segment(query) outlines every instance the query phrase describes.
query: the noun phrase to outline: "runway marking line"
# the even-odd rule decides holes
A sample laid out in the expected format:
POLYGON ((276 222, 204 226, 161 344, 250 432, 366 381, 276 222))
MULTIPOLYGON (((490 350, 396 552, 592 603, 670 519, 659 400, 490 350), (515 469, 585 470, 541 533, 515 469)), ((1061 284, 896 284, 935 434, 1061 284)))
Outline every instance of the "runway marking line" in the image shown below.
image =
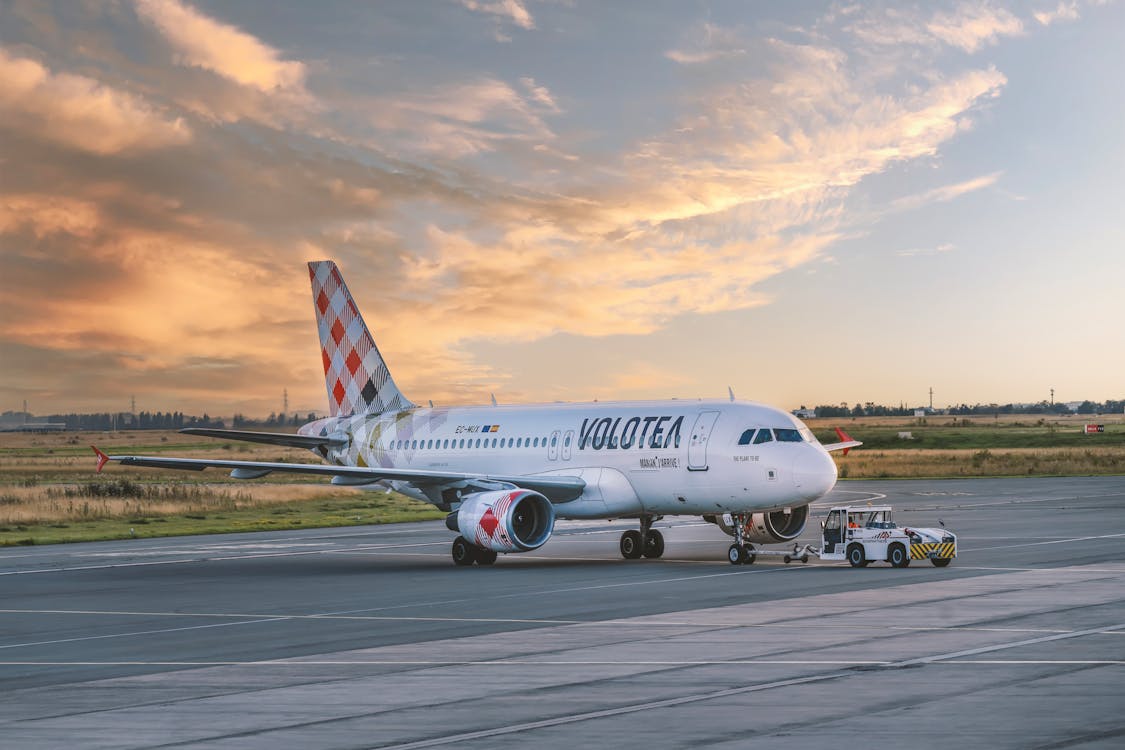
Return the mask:
MULTIPOLYGON (((587 721, 726 698, 782 687, 788 687, 856 676, 854 669, 838 669, 826 673, 700 693, 600 710, 575 713, 542 720, 449 735, 419 741, 383 746, 383 750, 412 750, 513 734, 539 729, 572 724, 587 721)), ((1125 628, 1123 624, 1062 635, 1057 635, 982 648, 874 665, 890 669, 939 662, 957 663, 949 660, 978 653, 1001 650, 1051 640, 1078 637, 1103 630, 1125 628)), ((750 660, 748 664, 761 663, 750 660)), ((1107 662, 1114 665, 1118 662, 1107 662)))
MULTIPOLYGON (((899 662, 871 660, 772 660, 768 659, 716 660, 542 660, 518 659, 512 660, 312 660, 293 661, 279 660, 245 661, 30 661, 0 660, 0 666, 167 666, 210 667, 233 666, 237 667, 352 666, 410 666, 433 667, 458 666, 502 667, 521 666, 573 666, 577 667, 598 666, 743 666, 751 665, 770 666, 862 666, 891 667, 902 666, 899 662)), ((1125 665, 1125 660, 1074 659, 1014 660, 960 659, 943 663, 954 665, 1125 665)))
POLYGON ((959 550, 959 553, 966 553, 997 550, 1068 543, 1104 539, 1120 538, 1125 537, 1125 533, 1098 535, 1069 538, 1054 539, 1049 541, 1032 542, 1010 545, 1005 545, 959 550))
MULTIPOLYGON (((479 618, 367 615, 341 613, 307 614, 203 613, 82 610, 50 610, 0 609, 1 614, 74 615, 186 618, 232 619, 237 621, 146 630, 7 644, 0 644, 0 650, 148 635, 154 635, 200 629, 294 621, 322 620, 408 622, 442 622, 549 625, 651 629, 662 627, 691 628, 749 628, 762 629, 791 627, 791 623, 759 623, 652 620, 637 621, 633 618, 614 620, 577 620, 518 618, 479 618)), ((948 632, 984 632, 1074 634, 1073 630, 1022 628, 993 628, 970 626, 930 626, 926 627, 886 626, 886 630, 907 632, 943 631, 948 632)), ((855 625, 844 624, 809 627, 818 631, 833 630, 854 631, 855 625)), ((1106 634, 1125 634, 1110 630, 1106 634)))

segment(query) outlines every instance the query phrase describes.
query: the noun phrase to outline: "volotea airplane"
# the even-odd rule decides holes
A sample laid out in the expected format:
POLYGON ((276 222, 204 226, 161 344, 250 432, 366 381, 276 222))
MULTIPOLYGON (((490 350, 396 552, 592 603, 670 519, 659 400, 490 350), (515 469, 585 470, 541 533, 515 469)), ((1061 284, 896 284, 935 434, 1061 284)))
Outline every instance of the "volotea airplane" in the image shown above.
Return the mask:
POLYGON ((841 442, 822 446, 803 423, 784 411, 758 403, 728 400, 612 402, 422 408, 406 399, 396 385, 334 262, 308 263, 331 415, 304 425, 294 434, 187 427, 185 433, 311 449, 325 463, 307 464, 143 456, 107 456, 96 448, 99 473, 108 460, 126 465, 190 470, 225 469, 238 479, 256 479, 275 472, 325 476, 338 485, 388 487, 447 511, 447 528, 459 533, 451 548, 457 565, 491 565, 500 553, 528 552, 543 546, 551 536, 556 519, 638 519, 639 528, 625 531, 619 539, 623 558, 661 557, 665 541, 652 522, 666 515, 699 515, 735 537, 727 556, 733 565, 752 561, 750 543, 788 542, 798 537, 808 521, 809 504, 833 489, 838 473, 829 452, 861 445, 837 429, 841 442))

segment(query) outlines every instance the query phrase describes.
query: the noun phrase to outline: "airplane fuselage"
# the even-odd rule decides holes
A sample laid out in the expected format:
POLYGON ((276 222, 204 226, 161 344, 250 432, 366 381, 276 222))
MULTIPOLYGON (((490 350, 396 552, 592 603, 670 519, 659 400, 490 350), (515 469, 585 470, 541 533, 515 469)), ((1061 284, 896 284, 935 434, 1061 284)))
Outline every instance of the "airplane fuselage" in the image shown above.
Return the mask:
MULTIPOLYGON (((671 400, 642 402, 616 402, 447 408, 417 408, 386 413, 321 419, 301 427, 300 434, 344 436, 348 439, 319 451, 323 458, 334 465, 429 471, 458 471, 533 476, 580 476, 587 485, 579 497, 555 505, 559 518, 613 518, 643 515, 748 513, 805 505, 829 492, 836 482, 836 467, 831 457, 800 420, 781 410, 753 402, 671 400)), ((443 506, 443 499, 427 494, 405 482, 389 482, 397 491, 443 506)))

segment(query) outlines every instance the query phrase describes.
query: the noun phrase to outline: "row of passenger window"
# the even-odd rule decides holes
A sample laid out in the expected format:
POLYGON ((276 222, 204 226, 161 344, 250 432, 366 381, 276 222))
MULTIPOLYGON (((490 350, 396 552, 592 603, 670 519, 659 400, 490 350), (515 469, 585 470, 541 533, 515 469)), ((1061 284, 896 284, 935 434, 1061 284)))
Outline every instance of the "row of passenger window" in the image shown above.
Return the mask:
POLYGON ((762 444, 774 441, 783 442, 805 442, 805 438, 798 429, 785 428, 767 429, 751 429, 744 430, 738 441, 738 445, 762 444))
MULTIPOLYGON (((452 450, 491 448, 532 448, 547 447, 548 441, 547 437, 539 438, 483 438, 423 440, 405 440, 391 441, 387 450, 452 450)), ((551 441, 552 448, 557 445, 558 436, 552 436, 551 441)), ((564 440, 564 445, 569 446, 571 438, 568 434, 564 440)))

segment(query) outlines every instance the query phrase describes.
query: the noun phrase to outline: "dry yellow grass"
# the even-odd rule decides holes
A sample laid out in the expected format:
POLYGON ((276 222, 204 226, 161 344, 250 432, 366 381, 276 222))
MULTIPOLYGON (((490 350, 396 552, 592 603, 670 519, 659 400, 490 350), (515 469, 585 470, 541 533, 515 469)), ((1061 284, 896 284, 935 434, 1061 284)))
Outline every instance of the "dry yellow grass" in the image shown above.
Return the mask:
POLYGON ((1125 451, 1118 447, 1094 447, 1084 449, 1062 448, 1037 448, 933 450, 906 449, 882 451, 853 451, 846 457, 834 453, 840 477, 849 479, 994 476, 1028 476, 1125 474, 1125 451))
POLYGON ((250 482, 235 480, 222 471, 188 472, 107 465, 101 475, 95 473, 96 459, 89 445, 93 443, 107 453, 141 455, 163 454, 194 458, 215 457, 249 460, 319 463, 317 458, 307 451, 282 447, 210 440, 169 431, 106 433, 0 434, 0 526, 23 525, 97 519, 200 514, 222 510, 261 508, 351 494, 360 496, 363 490, 342 488, 295 475, 278 475, 250 482))

